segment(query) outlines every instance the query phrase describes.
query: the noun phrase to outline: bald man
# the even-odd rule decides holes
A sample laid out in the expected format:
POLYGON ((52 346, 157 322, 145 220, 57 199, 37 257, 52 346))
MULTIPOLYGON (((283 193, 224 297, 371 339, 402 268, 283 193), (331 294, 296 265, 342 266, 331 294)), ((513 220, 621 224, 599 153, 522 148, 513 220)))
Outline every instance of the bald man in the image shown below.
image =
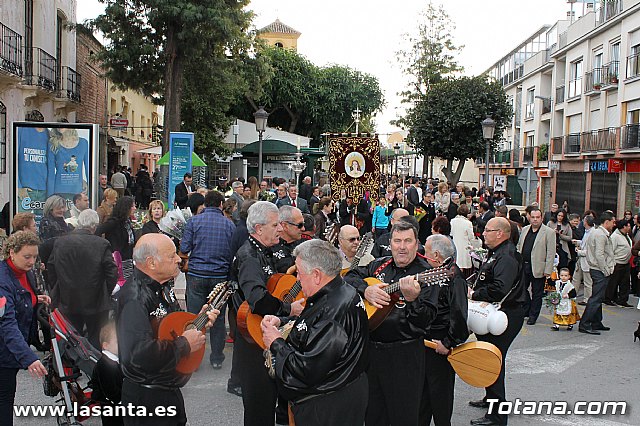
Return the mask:
MULTIPOLYGON (((351 267, 359 245, 361 241, 361 237, 357 228, 351 225, 345 225, 340 228, 338 239, 342 262, 342 269, 351 268, 351 267)), ((359 266, 367 266, 374 258, 370 253, 365 252, 354 267, 359 266)))
MULTIPOLYGON (((134 272, 119 294, 116 316, 116 322, 119 351, 119 359, 124 379, 122 390, 122 403, 146 407, 147 412, 153 413, 158 406, 174 406, 176 415, 169 417, 135 417, 125 418, 125 425, 185 425, 187 420, 184 403, 180 389, 188 382, 190 376, 177 372, 176 367, 180 360, 201 348, 205 342, 205 334, 195 328, 187 330, 171 341, 158 339, 157 332, 159 322, 170 313, 181 310, 168 282, 178 275, 181 260, 171 239, 164 234, 150 233, 141 237, 133 249, 134 272)), ((205 328, 210 328, 220 311, 213 310, 208 313, 209 321, 205 328)))
POLYGON ((507 414, 498 414, 498 407, 499 403, 506 401, 504 364, 507 352, 511 344, 520 331, 523 325, 524 313, 523 305, 525 301, 523 285, 521 281, 522 273, 522 262, 521 257, 510 238, 511 226, 508 220, 501 217, 489 219, 483 231, 485 244, 489 249, 486 260, 478 271, 473 290, 469 289, 469 296, 472 300, 492 303, 501 302, 501 310, 507 315, 508 321, 507 329, 500 335, 477 335, 478 340, 488 342, 497 346, 502 354, 502 368, 496 382, 487 388, 485 397, 479 401, 472 401, 468 404, 474 407, 489 409, 483 417, 471 421, 471 425, 507 425, 507 414))

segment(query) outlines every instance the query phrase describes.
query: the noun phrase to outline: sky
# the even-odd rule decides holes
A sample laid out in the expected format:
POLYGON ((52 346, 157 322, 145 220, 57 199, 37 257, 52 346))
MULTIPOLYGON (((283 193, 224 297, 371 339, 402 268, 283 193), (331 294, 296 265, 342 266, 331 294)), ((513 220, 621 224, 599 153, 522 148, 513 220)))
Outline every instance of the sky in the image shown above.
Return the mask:
MULTIPOLYGON (((298 51, 318 66, 333 64, 346 65, 377 77, 385 96, 386 106, 382 112, 376 116, 377 130, 381 135, 398 130, 389 123, 401 111, 399 98, 396 94, 404 88, 405 80, 397 63, 395 52, 405 46, 406 34, 416 31, 420 11, 426 8, 427 0, 326 0, 322 1, 296 0, 253 0, 249 7, 255 14, 254 24, 256 28, 264 27, 277 18, 302 33, 298 43, 298 51)), ((544 25, 565 19, 570 7, 566 0, 487 0, 483 1, 467 0, 442 2, 455 28, 453 32, 455 44, 464 46, 457 60, 465 69, 464 75, 477 75, 483 72, 544 25)), ((96 0, 77 0, 77 18, 79 22, 94 17, 103 12, 104 6, 96 0)), ((573 8, 582 8, 579 2, 573 8)))

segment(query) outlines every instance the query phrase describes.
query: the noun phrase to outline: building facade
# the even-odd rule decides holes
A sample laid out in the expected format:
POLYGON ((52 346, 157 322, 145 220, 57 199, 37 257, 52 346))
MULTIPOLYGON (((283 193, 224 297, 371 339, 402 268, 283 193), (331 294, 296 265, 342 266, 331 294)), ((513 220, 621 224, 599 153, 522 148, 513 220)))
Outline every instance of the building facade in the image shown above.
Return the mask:
MULTIPOLYGON (((523 201, 526 197, 519 185, 515 186, 528 164, 532 178, 530 201, 537 200, 546 210, 551 202, 567 202, 571 211, 581 213, 588 208, 598 211, 611 210, 619 216, 628 209, 638 212, 640 205, 640 66, 640 0, 608 1, 591 4, 577 20, 560 21, 543 27, 487 71, 488 75, 502 83, 506 94, 513 103, 515 113, 512 125, 504 133, 500 148, 491 155, 489 166, 491 175, 508 174, 507 181, 523 201)), ((478 164, 479 173, 483 174, 485 169, 482 159, 478 164)))

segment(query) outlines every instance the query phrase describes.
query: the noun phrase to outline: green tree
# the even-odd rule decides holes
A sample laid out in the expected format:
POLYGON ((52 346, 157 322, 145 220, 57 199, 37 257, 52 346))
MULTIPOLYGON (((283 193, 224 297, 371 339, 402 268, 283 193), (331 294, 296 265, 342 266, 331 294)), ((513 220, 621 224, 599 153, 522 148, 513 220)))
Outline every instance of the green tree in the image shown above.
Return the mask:
MULTIPOLYGON (((163 151, 168 151, 168 132, 181 130, 182 123, 182 102, 186 76, 190 79, 198 70, 200 76, 216 75, 214 65, 220 64, 219 60, 204 60, 203 55, 211 55, 218 59, 225 56, 237 61, 251 50, 254 43, 248 30, 253 14, 245 9, 250 0, 225 0, 214 2, 207 0, 100 0, 105 6, 105 13, 91 21, 91 25, 102 32, 109 42, 100 56, 107 70, 107 76, 120 88, 137 90, 165 106, 164 114, 163 151)), ((207 87, 218 83, 210 78, 200 81, 193 81, 194 86, 207 87)), ((194 100, 195 104, 204 97, 194 100)))
POLYGON ((491 149, 495 149, 504 129, 511 121, 513 112, 501 85, 497 81, 488 82, 486 76, 479 76, 445 80, 432 86, 423 98, 418 101, 407 118, 412 139, 419 152, 424 155, 433 155, 446 160, 447 164, 443 171, 447 179, 455 184, 458 182, 466 160, 484 156, 486 143, 482 136, 481 122, 489 115, 497 122, 491 149), (454 171, 454 161, 459 162, 454 171))
POLYGON ((370 75, 345 66, 333 65, 326 67, 318 67, 303 56, 294 51, 275 47, 268 47, 261 51, 260 57, 265 59, 271 69, 271 78, 265 83, 261 94, 248 95, 237 104, 235 111, 238 117, 253 122, 253 112, 262 104, 269 113, 269 126, 283 129, 290 132, 307 136, 317 141, 323 132, 340 132, 346 130, 353 120, 350 114, 357 106, 362 112, 363 117, 369 117, 381 109, 384 103, 382 91, 376 78, 370 75))

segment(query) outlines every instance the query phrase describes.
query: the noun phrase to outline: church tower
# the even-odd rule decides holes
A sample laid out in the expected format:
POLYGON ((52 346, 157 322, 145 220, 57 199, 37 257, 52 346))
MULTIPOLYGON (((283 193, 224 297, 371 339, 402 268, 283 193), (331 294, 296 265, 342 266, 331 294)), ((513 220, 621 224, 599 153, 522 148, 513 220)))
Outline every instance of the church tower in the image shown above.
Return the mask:
POLYGON ((297 51, 297 41, 301 34, 300 32, 287 25, 283 24, 278 18, 274 22, 258 30, 258 37, 266 41, 269 46, 275 46, 292 50, 297 51))

